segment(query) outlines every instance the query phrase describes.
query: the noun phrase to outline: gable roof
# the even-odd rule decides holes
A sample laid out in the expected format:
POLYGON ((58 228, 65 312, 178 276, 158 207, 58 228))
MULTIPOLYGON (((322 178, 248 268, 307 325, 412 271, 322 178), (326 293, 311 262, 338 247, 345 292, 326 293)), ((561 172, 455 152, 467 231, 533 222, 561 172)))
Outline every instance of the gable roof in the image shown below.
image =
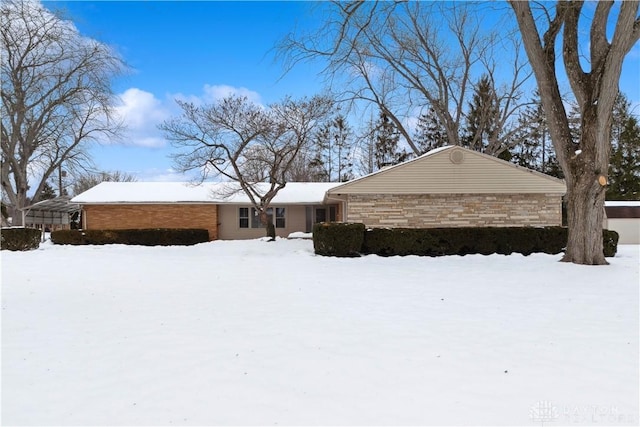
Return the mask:
POLYGON ((431 151, 416 158, 403 163, 386 168, 354 180, 344 183, 329 190, 328 195, 351 194, 427 194, 530 193, 544 193, 563 194, 567 191, 564 181, 479 152, 456 146, 445 146, 431 151))
MULTIPOLYGON (((103 182, 73 198, 70 202, 80 204, 93 204, 176 203, 208 203, 231 204, 250 204, 249 199, 242 190, 238 191, 237 183, 217 183, 207 182, 199 184, 184 182, 103 182)), ((271 204, 321 204, 327 191, 339 183, 297 183, 291 182, 281 189, 273 200, 271 204)), ((268 188, 268 184, 259 182, 258 186, 268 188)))

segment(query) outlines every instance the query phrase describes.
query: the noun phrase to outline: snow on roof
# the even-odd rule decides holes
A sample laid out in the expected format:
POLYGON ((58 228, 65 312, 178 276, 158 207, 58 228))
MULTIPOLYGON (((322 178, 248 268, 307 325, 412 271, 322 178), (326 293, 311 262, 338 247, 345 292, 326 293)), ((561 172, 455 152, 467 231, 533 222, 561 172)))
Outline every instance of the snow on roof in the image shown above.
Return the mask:
MULTIPOLYGON (((249 199, 236 183, 219 183, 207 182, 199 184, 184 182, 103 182, 73 198, 71 203, 88 204, 117 203, 212 203, 245 204, 250 203, 249 199)), ((278 193, 271 203, 284 204, 319 204, 323 202, 325 194, 328 190, 340 184, 338 183, 288 183, 278 193)), ((268 189, 269 184, 260 183, 254 185, 268 189)))

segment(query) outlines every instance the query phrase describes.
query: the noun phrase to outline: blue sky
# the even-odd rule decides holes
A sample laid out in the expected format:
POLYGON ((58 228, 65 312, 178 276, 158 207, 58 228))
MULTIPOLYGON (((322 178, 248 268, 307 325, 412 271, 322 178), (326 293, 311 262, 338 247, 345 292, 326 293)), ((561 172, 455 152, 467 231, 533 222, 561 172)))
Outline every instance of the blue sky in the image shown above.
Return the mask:
MULTIPOLYGON (((121 142, 92 147, 92 154, 98 170, 119 170, 136 175, 139 181, 185 180, 190 178, 174 173, 169 155, 174 149, 164 141, 157 125, 173 115, 180 114, 174 103, 175 98, 212 101, 233 92, 243 94, 256 101, 265 104, 277 101, 288 95, 296 97, 313 95, 322 92, 321 64, 301 64, 284 76, 281 63, 276 62, 274 46, 294 28, 315 28, 323 22, 322 10, 310 2, 286 1, 282 2, 260 1, 247 2, 195 1, 128 2, 120 1, 48 1, 43 3, 47 8, 63 8, 82 34, 113 46, 131 68, 131 72, 117 81, 114 90, 123 99, 119 110, 127 118, 128 132, 121 142)), ((621 88, 635 105, 636 115, 640 113, 640 50, 636 45, 625 64, 621 88)))
POLYGON ((302 66, 283 76, 283 67, 275 61, 275 45, 297 25, 313 25, 318 20, 310 15, 313 5, 307 2, 143 2, 59 2, 42 2, 47 8, 62 8, 82 34, 113 46, 132 70, 117 81, 114 90, 123 100, 122 111, 127 117, 129 131, 122 142, 94 147, 91 152, 99 170, 119 170, 137 175, 138 180, 183 180, 184 176, 173 173, 169 156, 173 148, 165 143, 156 125, 179 112, 173 102, 177 98, 211 101, 233 92, 244 94, 255 101, 266 104, 278 101, 288 94, 295 97, 318 94, 322 89, 319 67, 302 66))

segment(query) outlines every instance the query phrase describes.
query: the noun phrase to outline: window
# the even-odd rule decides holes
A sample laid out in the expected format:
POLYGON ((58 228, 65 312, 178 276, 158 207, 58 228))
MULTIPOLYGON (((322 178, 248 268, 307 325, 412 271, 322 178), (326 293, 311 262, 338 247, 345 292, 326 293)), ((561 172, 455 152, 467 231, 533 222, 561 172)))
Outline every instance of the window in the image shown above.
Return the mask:
POLYGON ((315 223, 327 222, 327 221, 331 222, 335 222, 337 218, 337 211, 336 206, 330 206, 328 207, 321 207, 315 208, 315 223))
POLYGON ((276 214, 275 227, 278 228, 285 228, 285 208, 276 208, 276 214))
MULTIPOLYGON (((239 224, 239 228, 262 228, 260 217, 258 211, 254 208, 241 207, 238 212, 239 224)), ((285 208, 275 208, 275 228, 285 228, 285 208)), ((268 220, 273 222, 274 218, 273 215, 274 209, 269 207, 267 210, 268 220)))
POLYGON ((329 217, 330 222, 335 222, 337 217, 336 212, 336 207, 334 206, 330 206, 329 211, 330 212, 329 217))
POLYGON ((242 228, 248 228, 249 226, 249 208, 239 208, 239 227, 242 228))
POLYGON ((258 213, 255 208, 251 208, 250 210, 251 214, 251 228, 261 228, 261 224, 260 217, 258 213))
POLYGON ((318 223, 326 222, 326 209, 324 208, 316 208, 315 213, 315 222, 318 223))

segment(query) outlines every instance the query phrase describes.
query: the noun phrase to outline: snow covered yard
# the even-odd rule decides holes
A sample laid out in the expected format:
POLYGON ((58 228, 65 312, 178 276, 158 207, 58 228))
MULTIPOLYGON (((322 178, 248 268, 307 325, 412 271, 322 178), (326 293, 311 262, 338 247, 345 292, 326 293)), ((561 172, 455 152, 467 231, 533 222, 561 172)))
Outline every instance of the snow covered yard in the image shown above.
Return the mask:
POLYGON ((21 253, 2 251, 2 425, 281 425, 286 424, 551 425, 634 425, 638 424, 639 350, 639 246, 622 246, 609 267, 585 267, 557 262, 559 255, 474 256, 430 258, 411 257, 340 259, 314 256, 310 240, 279 240, 273 243, 258 241, 220 241, 188 247, 62 246, 43 244, 39 250, 21 253))

